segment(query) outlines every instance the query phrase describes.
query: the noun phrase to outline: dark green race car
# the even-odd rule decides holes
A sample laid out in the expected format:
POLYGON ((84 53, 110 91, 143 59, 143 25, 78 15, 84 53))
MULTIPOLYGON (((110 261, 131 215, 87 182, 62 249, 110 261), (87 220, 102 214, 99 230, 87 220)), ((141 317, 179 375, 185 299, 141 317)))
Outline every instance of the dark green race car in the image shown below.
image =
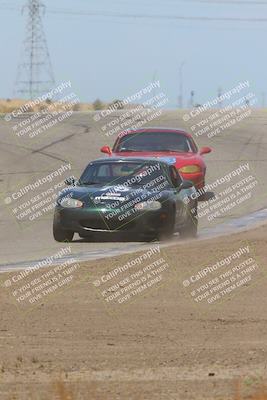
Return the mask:
POLYGON ((101 234, 123 234, 130 233, 148 240, 169 237, 175 232, 179 232, 182 237, 195 237, 197 233, 197 201, 196 190, 190 181, 183 180, 172 162, 171 158, 158 159, 138 158, 121 158, 111 157, 90 162, 78 181, 69 177, 65 183, 70 186, 63 190, 59 195, 56 203, 53 226, 53 233, 55 240, 60 242, 72 240, 75 232, 83 238, 101 234))

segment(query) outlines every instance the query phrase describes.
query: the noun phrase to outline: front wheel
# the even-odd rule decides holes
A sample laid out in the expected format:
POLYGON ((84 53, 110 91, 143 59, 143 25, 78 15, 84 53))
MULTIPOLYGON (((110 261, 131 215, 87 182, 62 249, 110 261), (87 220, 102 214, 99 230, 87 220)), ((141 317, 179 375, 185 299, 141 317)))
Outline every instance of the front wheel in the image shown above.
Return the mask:
POLYGON ((79 237, 84 240, 87 241, 92 241, 94 238, 93 234, 83 234, 79 233, 79 237))
POLYGON ((196 238, 197 236, 198 226, 197 207, 197 206, 196 204, 194 208, 190 210, 190 216, 189 216, 187 224, 182 228, 181 228, 179 232, 181 238, 196 238))
POLYGON ((197 225, 195 221, 193 220, 191 220, 191 222, 187 224, 184 228, 181 229, 179 233, 181 238, 196 238, 197 236, 197 225))
POLYGON ((53 224, 53 233, 54 239, 58 242, 71 242, 73 238, 74 234, 74 232, 72 231, 66 230, 62 228, 60 224, 57 223, 59 222, 54 221, 53 224))
POLYGON ((174 208, 172 213, 171 211, 168 217, 168 222, 167 220, 166 225, 163 230, 160 231, 157 236, 160 241, 164 241, 171 240, 174 234, 175 228, 175 210, 174 208))
POLYGON ((158 235, 160 241, 162 241, 171 240, 174 234, 174 223, 173 223, 169 225, 167 229, 166 229, 158 235))

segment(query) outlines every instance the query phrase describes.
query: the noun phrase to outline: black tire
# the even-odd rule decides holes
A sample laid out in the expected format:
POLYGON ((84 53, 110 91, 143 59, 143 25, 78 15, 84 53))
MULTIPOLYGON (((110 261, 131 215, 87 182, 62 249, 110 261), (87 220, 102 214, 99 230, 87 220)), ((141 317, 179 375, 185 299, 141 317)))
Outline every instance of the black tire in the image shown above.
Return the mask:
POLYGON ((156 240, 157 239, 157 235, 155 234, 143 234, 139 235, 139 237, 140 241, 145 242, 152 242, 156 240))
POLYGON ((84 234, 80 234, 79 232, 79 237, 82 239, 89 241, 89 240, 93 240, 94 237, 93 234, 87 234, 89 235, 84 234))
POLYGON ((56 242, 71 242, 73 238, 75 232, 63 229, 62 228, 55 220, 53 223, 53 236, 56 242))
POLYGON ((158 235, 160 241, 170 240, 173 236, 174 235, 175 221, 174 216, 171 216, 171 218, 167 227, 167 228, 158 235))
POLYGON ((79 232, 79 237, 82 239, 87 239, 85 238, 89 237, 84 234, 80 234, 79 232))
POLYGON ((191 223, 190 223, 180 230, 180 237, 184 239, 187 238, 196 238, 197 236, 197 226, 192 219, 191 223))
POLYGON ((182 238, 195 238, 197 237, 198 225, 197 208, 197 205, 196 203, 195 208, 192 209, 189 216, 187 224, 179 231, 181 239, 182 238))
POLYGON ((162 241, 170 240, 173 237, 174 233, 174 225, 170 226, 169 225, 168 229, 167 229, 159 234, 158 237, 159 235, 159 240, 162 241))

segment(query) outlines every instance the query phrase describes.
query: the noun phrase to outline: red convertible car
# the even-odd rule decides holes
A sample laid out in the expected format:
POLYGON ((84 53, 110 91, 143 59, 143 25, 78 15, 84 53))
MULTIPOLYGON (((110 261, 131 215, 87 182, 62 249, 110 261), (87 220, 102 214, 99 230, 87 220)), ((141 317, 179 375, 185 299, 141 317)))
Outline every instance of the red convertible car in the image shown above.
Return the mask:
POLYGON ((192 181, 197 189, 202 189, 205 185, 205 180, 206 166, 202 155, 212 152, 210 147, 204 147, 198 150, 197 146, 193 139, 192 135, 184 131, 172 128, 164 128, 160 127, 152 128, 145 128, 123 132, 119 134, 112 150, 107 146, 102 146, 101 151, 111 156, 133 157, 157 157, 163 159, 168 159, 169 163, 175 165, 184 179, 192 181))

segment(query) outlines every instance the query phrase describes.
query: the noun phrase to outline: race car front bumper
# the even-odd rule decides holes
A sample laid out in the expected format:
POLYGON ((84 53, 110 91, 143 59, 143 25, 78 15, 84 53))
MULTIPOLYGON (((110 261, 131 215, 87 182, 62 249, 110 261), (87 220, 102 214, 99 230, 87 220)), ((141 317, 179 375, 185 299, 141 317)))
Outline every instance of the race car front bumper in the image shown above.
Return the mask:
POLYGON ((69 230, 76 232, 83 236, 90 235, 90 233, 111 233, 120 232, 139 233, 150 234, 164 232, 169 226, 171 219, 170 213, 167 207, 155 211, 135 212, 134 216, 122 218, 120 221, 116 216, 109 219, 103 211, 97 211, 94 209, 89 208, 71 209, 64 208, 57 206, 55 209, 55 213, 54 217, 58 225, 60 225, 62 229, 69 230))

